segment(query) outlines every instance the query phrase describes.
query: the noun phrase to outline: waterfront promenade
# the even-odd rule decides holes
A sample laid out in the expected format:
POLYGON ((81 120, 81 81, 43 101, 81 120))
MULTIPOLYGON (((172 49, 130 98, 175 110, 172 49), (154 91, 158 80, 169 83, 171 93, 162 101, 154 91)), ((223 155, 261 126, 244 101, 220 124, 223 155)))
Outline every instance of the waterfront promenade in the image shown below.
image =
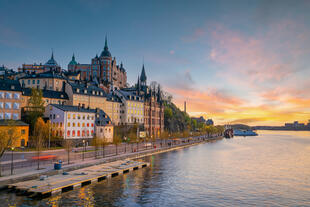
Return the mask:
MULTIPOLYGON (((63 171, 69 171, 103 163, 110 162, 122 159, 131 158, 133 159, 138 158, 156 153, 159 153, 193 145, 218 139, 220 139, 223 137, 214 137, 198 136, 197 137, 174 139, 164 140, 158 140, 153 143, 146 142, 148 143, 130 144, 122 144, 117 147, 117 154, 116 151, 116 147, 112 145, 108 146, 102 152, 102 149, 98 149, 98 152, 94 151, 71 153, 70 158, 70 165, 66 161, 67 158, 64 154, 60 157, 63 161, 63 171), (84 155, 84 160, 82 158, 84 155)), ((60 172, 54 170, 53 162, 43 162, 40 166, 40 170, 36 170, 36 162, 31 161, 31 165, 27 167, 26 160, 23 167, 21 160, 17 160, 14 164, 14 174, 10 176, 10 169, 7 165, 2 172, 4 176, 0 178, 0 188, 4 188, 9 184, 15 182, 27 180, 34 179, 41 175, 54 175, 60 172)))

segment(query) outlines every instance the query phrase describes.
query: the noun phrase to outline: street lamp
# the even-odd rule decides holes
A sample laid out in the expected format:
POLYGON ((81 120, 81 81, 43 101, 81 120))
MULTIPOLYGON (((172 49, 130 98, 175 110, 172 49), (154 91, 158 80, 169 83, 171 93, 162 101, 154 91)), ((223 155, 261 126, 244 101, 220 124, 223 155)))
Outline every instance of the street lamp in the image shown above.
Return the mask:
POLYGON ((14 147, 11 147, 11 175, 13 175, 13 157, 14 147))
POLYGON ((85 140, 83 140, 83 155, 82 159, 84 162, 84 158, 85 146, 85 140))

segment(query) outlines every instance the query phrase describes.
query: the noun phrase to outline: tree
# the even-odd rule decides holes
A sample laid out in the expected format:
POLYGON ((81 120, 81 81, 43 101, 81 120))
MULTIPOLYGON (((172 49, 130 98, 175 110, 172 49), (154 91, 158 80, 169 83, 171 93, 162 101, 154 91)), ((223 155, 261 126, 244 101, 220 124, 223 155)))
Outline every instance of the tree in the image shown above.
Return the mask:
POLYGON ((122 141, 120 137, 118 136, 120 135, 114 135, 113 140, 113 144, 115 145, 116 149, 116 155, 118 155, 118 144, 119 146, 122 141))
POLYGON ((31 90, 31 95, 28 101, 27 108, 26 106, 27 112, 26 121, 30 126, 30 132, 33 132, 35 124, 38 118, 43 116, 44 112, 44 103, 42 90, 33 88, 31 90))
POLYGON ((102 146, 102 157, 104 157, 104 151, 105 153, 104 149, 105 151, 105 146, 109 145, 108 144, 108 143, 105 138, 99 138, 100 145, 102 146))
POLYGON ((33 136, 34 140, 35 147, 37 152, 37 157, 38 163, 37 161, 38 166, 37 168, 39 171, 40 167, 40 153, 42 150, 44 141, 45 141, 48 136, 48 130, 49 130, 47 126, 41 117, 39 117, 36 122, 34 128, 33 136))
POLYGON ((69 166, 70 163, 70 152, 72 151, 72 147, 73 143, 71 139, 65 139, 64 141, 64 145, 65 149, 67 152, 67 160, 69 166))
POLYGON ((16 126, 16 121, 12 120, 4 120, 6 128, 0 128, 0 177, 1 175, 1 159, 4 154, 5 150, 9 147, 14 147, 15 142, 21 135, 16 126))
POLYGON ((100 145, 100 141, 98 137, 97 136, 93 136, 95 137, 92 139, 92 144, 95 148, 95 159, 97 159, 97 152, 100 145))

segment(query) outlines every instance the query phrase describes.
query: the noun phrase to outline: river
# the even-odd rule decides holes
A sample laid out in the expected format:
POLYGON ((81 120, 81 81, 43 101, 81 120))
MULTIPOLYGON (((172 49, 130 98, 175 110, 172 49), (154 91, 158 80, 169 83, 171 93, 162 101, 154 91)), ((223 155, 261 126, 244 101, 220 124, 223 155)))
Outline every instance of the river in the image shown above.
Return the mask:
POLYGON ((32 200, 23 196, 17 196, 13 193, 0 192, 1 206, 81 206, 186 206, 310 206, 310 132, 270 131, 258 131, 259 137, 237 137, 203 144, 166 153, 151 156, 144 159, 151 163, 151 167, 136 171, 104 181, 99 184, 91 185, 56 196, 41 200, 32 200))

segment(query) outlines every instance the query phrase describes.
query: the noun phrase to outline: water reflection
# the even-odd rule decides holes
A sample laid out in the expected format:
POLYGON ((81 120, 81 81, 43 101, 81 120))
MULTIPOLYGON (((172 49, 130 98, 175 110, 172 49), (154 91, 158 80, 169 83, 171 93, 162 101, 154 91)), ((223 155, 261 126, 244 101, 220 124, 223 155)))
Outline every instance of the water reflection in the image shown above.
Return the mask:
POLYGON ((99 184, 87 186, 64 194, 40 201, 33 201, 23 197, 18 197, 13 194, 0 194, 0 198, 6 206, 114 206, 249 206, 253 205, 264 206, 305 206, 310 205, 310 132, 266 131, 259 131, 259 137, 237 137, 233 139, 226 139, 219 141, 152 156, 144 158, 151 163, 151 167, 135 171, 128 174, 103 181, 99 184))

